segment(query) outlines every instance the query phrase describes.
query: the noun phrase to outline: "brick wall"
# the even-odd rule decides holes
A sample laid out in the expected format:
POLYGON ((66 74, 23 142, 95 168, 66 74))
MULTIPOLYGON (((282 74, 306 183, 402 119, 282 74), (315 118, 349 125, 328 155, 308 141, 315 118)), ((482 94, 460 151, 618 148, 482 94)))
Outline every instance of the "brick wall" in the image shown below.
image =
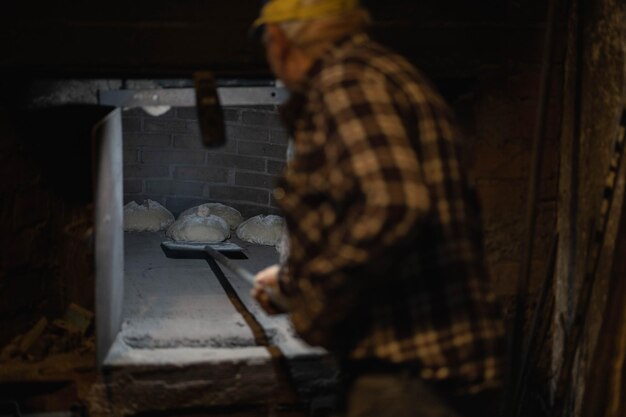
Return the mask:
POLYGON ((159 202, 176 214, 190 207, 206 202, 219 202, 238 208, 246 218, 257 214, 279 213, 271 197, 276 175, 281 172, 285 164, 288 138, 280 123, 278 114, 274 107, 235 107, 225 108, 224 113, 227 131, 227 143, 223 148, 206 149, 201 142, 195 108, 173 108, 163 115, 154 118, 139 108, 124 112, 123 119, 125 202, 149 198, 159 202))

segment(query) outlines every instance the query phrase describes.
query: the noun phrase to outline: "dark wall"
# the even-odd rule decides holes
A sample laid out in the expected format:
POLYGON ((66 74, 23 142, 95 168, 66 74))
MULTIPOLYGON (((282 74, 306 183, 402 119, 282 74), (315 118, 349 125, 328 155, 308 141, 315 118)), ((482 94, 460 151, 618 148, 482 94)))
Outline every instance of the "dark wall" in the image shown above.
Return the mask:
MULTIPOLYGON (((3 52, 0 68, 19 74, 28 73, 62 76, 108 77, 116 75, 130 77, 190 76, 194 70, 211 70, 222 76, 269 76, 260 43, 248 35, 250 25, 258 15, 262 2, 258 0, 205 1, 197 0, 136 0, 132 2, 121 0, 82 2, 62 0, 51 0, 41 4, 30 1, 9 1, 0 17, 0 23, 6 36, 0 37, 0 48, 3 52)), ((482 63, 495 61, 493 52, 509 49, 507 33, 512 32, 530 47, 536 46, 533 30, 523 24, 529 20, 537 21, 546 3, 541 1, 504 1, 488 0, 477 3, 463 0, 363 0, 364 4, 370 9, 375 21, 373 31, 377 37, 410 56, 433 75, 475 72, 482 63)))
POLYGON ((49 123, 46 115, 17 113, 0 106, 0 209, 0 311, 0 347, 18 333, 26 331, 43 316, 53 319, 61 317, 70 303, 75 303, 93 311, 94 306, 93 213, 89 175, 90 168, 89 135, 90 126, 74 130, 58 131, 49 123), (86 144, 86 148, 69 145, 74 139, 86 144), (83 159, 87 164, 76 164, 75 158, 83 159), (86 131, 87 135, 78 137, 72 134, 86 131), (27 128, 40 125, 41 131, 27 128), (59 151, 46 152, 51 146, 59 151))
POLYGON ((206 202, 219 202, 238 208, 245 217, 260 214, 278 213, 271 197, 276 175, 281 172, 285 164, 288 138, 275 109, 267 107, 226 108, 224 112, 227 131, 227 141, 225 146, 215 149, 205 148, 201 142, 195 108, 172 108, 162 116, 154 117, 139 109, 124 112, 123 120, 125 201, 141 201, 148 198, 159 202, 175 214, 193 206, 206 202))
POLYGON ((18 75, 29 73, 57 76, 92 76, 96 74, 117 74, 121 76, 138 75, 156 76, 164 74, 190 76, 192 72, 203 69, 231 74, 250 74, 266 71, 261 47, 257 41, 248 36, 248 31, 259 10, 260 0, 203 1, 199 0, 136 0, 131 2, 120 0, 85 2, 62 0, 53 0, 48 2, 18 1, 7 2, 0 16, 3 33, 0 37, 0 50, 4 51, 0 63, 0 71, 6 70, 18 75))

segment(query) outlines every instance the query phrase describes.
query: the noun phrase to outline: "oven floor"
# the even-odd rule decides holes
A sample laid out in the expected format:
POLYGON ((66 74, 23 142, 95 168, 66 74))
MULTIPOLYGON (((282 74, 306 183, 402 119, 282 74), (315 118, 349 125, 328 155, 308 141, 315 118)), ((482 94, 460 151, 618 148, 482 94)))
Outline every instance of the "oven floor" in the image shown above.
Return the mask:
MULTIPOLYGON (((222 286, 205 259, 167 259, 159 244, 166 239, 164 233, 125 233, 125 273, 124 318, 122 329, 107 359, 108 364, 121 364, 127 360, 136 363, 138 355, 148 362, 162 358, 175 357, 184 350, 189 351, 184 355, 189 361, 198 355, 204 359, 210 350, 215 357, 219 351, 228 356, 235 350, 247 348, 251 353, 258 348, 254 335, 242 316, 233 305, 222 286)), ((250 285, 222 268, 243 304, 261 325, 271 344, 280 347, 287 358, 323 353, 321 349, 311 348, 295 336, 285 316, 268 317, 250 297, 250 285)), ((278 253, 274 247, 252 244, 233 237, 230 241, 241 246, 248 259, 236 260, 241 266, 254 273, 278 261, 278 253)))
MULTIPOLYGON (((124 326, 122 332, 122 338, 126 344, 134 348, 212 347, 243 347, 255 345, 254 337, 244 320, 234 307, 207 263, 204 259, 168 259, 161 249, 159 244, 165 239, 162 233, 125 233, 125 277, 124 326)), ((265 254, 269 263, 273 260, 265 254)))

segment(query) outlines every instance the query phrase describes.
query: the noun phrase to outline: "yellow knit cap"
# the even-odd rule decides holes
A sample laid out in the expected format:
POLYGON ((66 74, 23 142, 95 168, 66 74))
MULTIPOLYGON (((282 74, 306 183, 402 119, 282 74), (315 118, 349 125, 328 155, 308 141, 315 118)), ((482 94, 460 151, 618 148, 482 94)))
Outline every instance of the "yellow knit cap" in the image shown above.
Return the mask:
POLYGON ((260 17, 253 23, 253 30, 265 24, 291 21, 308 20, 329 16, 339 16, 357 9, 359 5, 359 0, 320 0, 307 4, 302 0, 271 0, 262 8, 260 17))

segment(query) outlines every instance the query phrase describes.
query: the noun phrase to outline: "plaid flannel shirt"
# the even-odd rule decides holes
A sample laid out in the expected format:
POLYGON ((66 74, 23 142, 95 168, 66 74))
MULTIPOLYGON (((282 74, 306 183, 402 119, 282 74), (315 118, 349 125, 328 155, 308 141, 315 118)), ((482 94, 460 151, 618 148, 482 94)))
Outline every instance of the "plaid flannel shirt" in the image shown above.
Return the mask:
POLYGON ((413 365, 424 379, 457 381, 460 390, 471 391, 499 383, 502 364, 503 328, 484 268, 480 217, 476 199, 461 161, 461 139, 447 105, 409 62, 369 39, 365 34, 355 34, 336 43, 311 69, 304 91, 293 95, 282 111, 294 139, 295 153, 273 194, 286 217, 292 250, 279 276, 280 289, 293 300, 292 321, 297 332, 310 343, 324 346, 352 360, 372 360, 413 365))

